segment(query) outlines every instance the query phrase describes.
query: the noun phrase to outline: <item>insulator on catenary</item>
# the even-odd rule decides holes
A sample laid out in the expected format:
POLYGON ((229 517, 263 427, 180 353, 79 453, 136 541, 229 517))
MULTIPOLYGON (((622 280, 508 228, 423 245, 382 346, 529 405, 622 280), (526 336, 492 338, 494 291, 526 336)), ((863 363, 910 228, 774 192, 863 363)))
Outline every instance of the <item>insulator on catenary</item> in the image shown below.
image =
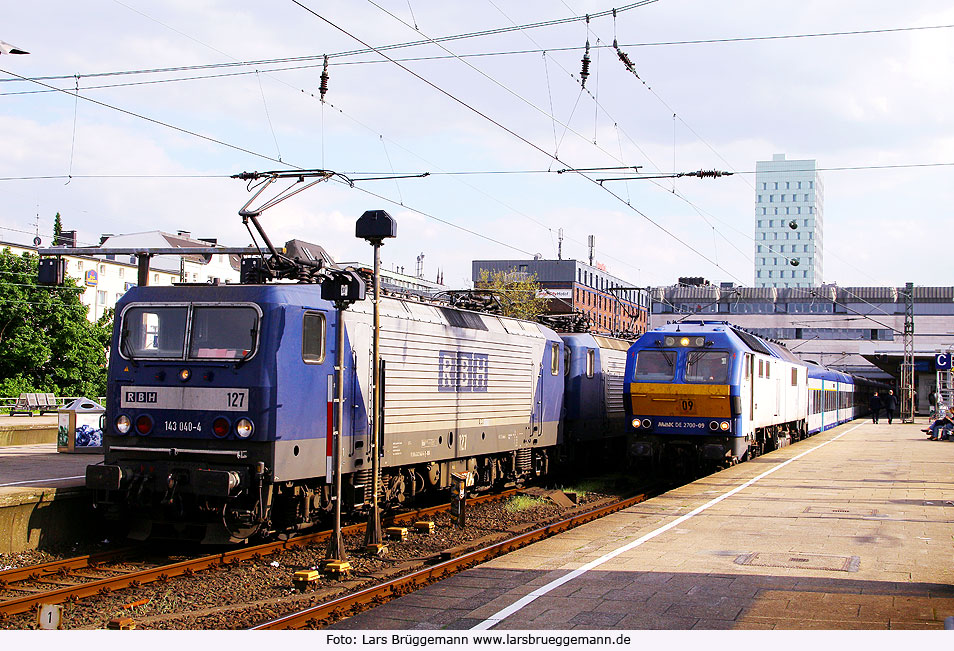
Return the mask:
POLYGON ((634 64, 626 53, 619 48, 618 44, 616 39, 614 39, 613 46, 619 58, 626 68, 626 69, 639 79, 639 76, 635 70, 634 64))
POLYGON ((589 75, 590 57, 589 53, 590 45, 588 40, 586 43, 585 53, 582 60, 582 67, 580 76, 581 78, 581 86, 585 88, 585 84, 587 79, 589 75))
POLYGON ((732 172, 721 171, 717 170, 699 170, 699 171, 687 174, 687 175, 696 176, 700 178, 715 178, 732 175, 732 172))
POLYGON ((324 55, 323 68, 320 78, 320 84, 319 88, 320 94, 320 99, 323 103, 328 89, 329 74, 328 71, 328 56, 324 55))

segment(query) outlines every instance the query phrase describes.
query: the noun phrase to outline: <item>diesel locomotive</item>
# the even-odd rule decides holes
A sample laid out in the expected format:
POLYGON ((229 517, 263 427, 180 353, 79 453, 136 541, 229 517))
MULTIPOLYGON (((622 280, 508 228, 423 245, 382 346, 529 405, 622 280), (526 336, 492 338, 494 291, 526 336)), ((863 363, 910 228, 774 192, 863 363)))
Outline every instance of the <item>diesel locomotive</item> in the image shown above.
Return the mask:
POLYGON ((631 460, 656 465, 675 460, 730 465, 780 447, 848 421, 866 412, 869 393, 877 388, 872 382, 799 360, 783 345, 764 339, 725 322, 688 320, 659 327, 643 335, 629 348, 625 372, 625 406, 629 437, 628 449, 631 460))

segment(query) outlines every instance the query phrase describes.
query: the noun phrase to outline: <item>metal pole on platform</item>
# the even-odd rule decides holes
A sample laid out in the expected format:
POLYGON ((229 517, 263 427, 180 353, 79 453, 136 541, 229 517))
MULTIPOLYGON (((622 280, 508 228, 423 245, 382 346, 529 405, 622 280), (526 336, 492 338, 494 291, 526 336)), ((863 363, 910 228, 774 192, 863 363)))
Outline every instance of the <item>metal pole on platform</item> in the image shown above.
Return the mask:
POLYGON ((374 255, 373 332, 372 370, 371 446, 372 466, 372 494, 364 545, 378 552, 385 550, 381 529, 379 496, 380 484, 380 458, 382 454, 382 413, 381 399, 383 388, 381 384, 380 343, 380 251, 384 239, 396 237, 396 222, 385 210, 374 210, 363 213, 356 223, 356 237, 366 239, 373 247, 374 255))
POLYGON ((380 517, 379 492, 380 424, 380 399, 381 395, 380 378, 380 272, 380 241, 373 244, 374 256, 373 323, 372 379, 372 409, 371 418, 372 440, 371 450, 372 460, 372 495, 369 516, 365 538, 365 546, 378 545, 383 542, 380 517))
POLYGON ((344 318, 345 304, 337 303, 335 389, 335 422, 333 430, 334 442, 333 452, 334 512, 333 534, 329 540, 326 556, 329 560, 345 561, 347 558, 341 530, 341 521, 342 471, 341 466, 343 425, 344 421, 343 399, 344 373, 344 351, 345 331, 344 318))
POLYGON ((909 282, 905 287, 905 314, 903 339, 904 355, 901 371, 900 419, 904 423, 913 423, 915 415, 915 392, 914 327, 914 284, 909 282))

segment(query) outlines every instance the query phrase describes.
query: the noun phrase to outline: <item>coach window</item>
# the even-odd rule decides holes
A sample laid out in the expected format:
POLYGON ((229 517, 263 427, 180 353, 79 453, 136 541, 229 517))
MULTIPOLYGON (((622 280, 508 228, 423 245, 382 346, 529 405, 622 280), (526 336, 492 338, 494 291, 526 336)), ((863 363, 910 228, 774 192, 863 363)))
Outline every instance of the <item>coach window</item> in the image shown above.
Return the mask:
POLYGON ((302 359, 305 363, 312 364, 320 363, 324 361, 325 353, 325 318, 323 314, 315 312, 307 312, 303 315, 302 332, 302 359))
POLYGON ((595 368, 595 350, 591 349, 588 349, 586 359, 586 377, 591 378, 594 376, 595 368))
POLYGON ((791 377, 791 385, 793 386, 797 386, 797 368, 792 368, 791 377))
POLYGON ((675 351, 641 350, 637 356, 635 378, 637 382, 669 381, 673 379, 676 356, 675 351))
POLYGON ((559 374, 559 362, 560 358, 559 351, 559 344, 553 343, 551 346, 551 374, 555 376, 559 374))
POLYGON ((764 377, 764 361, 763 359, 759 359, 758 367, 759 369, 758 374, 759 378, 764 377))
POLYGON ((690 351, 687 358, 685 379, 687 383, 726 383, 728 376, 729 353, 722 351, 690 351))

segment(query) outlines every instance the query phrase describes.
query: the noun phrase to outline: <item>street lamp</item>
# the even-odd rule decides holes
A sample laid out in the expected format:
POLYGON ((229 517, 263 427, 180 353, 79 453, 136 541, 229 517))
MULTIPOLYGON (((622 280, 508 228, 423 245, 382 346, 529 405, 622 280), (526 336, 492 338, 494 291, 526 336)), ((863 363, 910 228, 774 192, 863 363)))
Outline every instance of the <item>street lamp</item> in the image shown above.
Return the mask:
POLYGON ((383 240, 396 237, 396 221, 384 210, 373 210, 364 212, 356 223, 356 237, 365 239, 373 246, 374 252, 373 289, 373 341, 372 364, 372 412, 371 419, 372 437, 371 444, 372 466, 372 500, 365 537, 365 546, 379 552, 383 547, 379 505, 379 458, 381 454, 382 412, 381 403, 381 374, 379 340, 380 336, 380 316, 379 312, 380 294, 380 248, 383 244, 383 240))

